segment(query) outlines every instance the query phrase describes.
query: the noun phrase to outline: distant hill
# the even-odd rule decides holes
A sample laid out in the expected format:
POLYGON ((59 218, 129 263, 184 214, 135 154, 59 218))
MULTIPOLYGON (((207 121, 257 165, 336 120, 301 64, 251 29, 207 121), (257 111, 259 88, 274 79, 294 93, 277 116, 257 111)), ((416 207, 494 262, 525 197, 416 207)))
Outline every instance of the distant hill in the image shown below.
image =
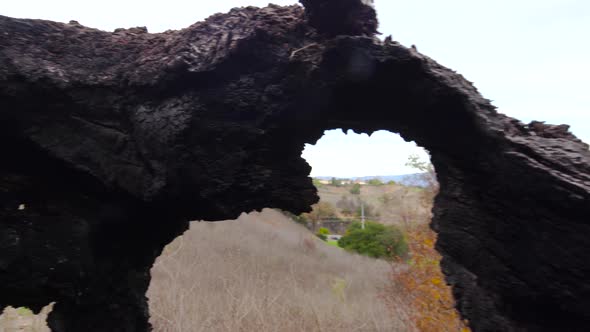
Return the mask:
MULTIPOLYGON (((424 173, 413 173, 411 174, 393 175, 367 176, 346 178, 335 177, 341 179, 348 179, 353 180, 366 181, 377 178, 386 183, 392 181, 406 186, 410 186, 425 187, 428 185, 426 181, 423 180, 421 176, 424 173)), ((324 180, 329 180, 333 178, 333 176, 318 176, 313 178, 324 180)))

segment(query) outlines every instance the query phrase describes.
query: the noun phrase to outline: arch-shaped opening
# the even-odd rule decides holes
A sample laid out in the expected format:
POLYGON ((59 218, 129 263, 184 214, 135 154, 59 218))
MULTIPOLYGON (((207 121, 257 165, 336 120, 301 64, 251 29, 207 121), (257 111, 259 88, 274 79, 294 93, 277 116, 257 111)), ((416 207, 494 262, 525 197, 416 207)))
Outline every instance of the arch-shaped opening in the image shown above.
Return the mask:
POLYGON ((326 131, 314 146, 307 145, 301 156, 312 166, 311 177, 321 199, 312 207, 312 212, 295 215, 277 209, 265 209, 260 212, 243 213, 237 220, 210 222, 192 222, 189 230, 166 247, 151 270, 152 280, 147 294, 150 302, 151 322, 156 330, 165 331, 194 329, 217 330, 226 328, 265 331, 267 327, 280 326, 287 330, 350 330, 364 325, 367 331, 406 330, 437 328, 428 324, 435 321, 450 330, 464 328, 454 308, 451 293, 438 266, 439 256, 434 249, 435 233, 429 229, 432 205, 437 186, 435 174, 426 151, 390 132, 378 131, 371 135, 326 131), (361 221, 372 232, 377 250, 364 252, 337 244, 346 240, 347 229, 361 221), (419 309, 429 302, 430 311, 419 309), (375 167, 377 162, 390 167, 375 167))
POLYGON ((400 136, 387 131, 376 131, 370 135, 353 133, 350 129, 347 134, 340 130, 328 130, 315 145, 307 145, 302 155, 312 167, 311 173, 320 198, 310 213, 305 213, 299 217, 314 233, 326 235, 325 241, 351 252, 387 260, 391 263, 388 285, 382 289, 381 299, 386 301, 392 315, 399 317, 411 317, 411 324, 421 330, 427 331, 442 330, 449 331, 468 330, 466 323, 460 319, 449 287, 439 266, 441 256, 434 248, 437 234, 430 229, 434 199, 439 190, 435 169, 430 162, 429 153, 412 142, 406 142, 400 136))
POLYGON ((323 136, 313 145, 307 143, 301 156, 310 164, 312 169, 310 174, 320 197, 320 202, 328 205, 333 210, 337 210, 336 216, 341 219, 358 219, 362 207, 367 217, 384 224, 393 224, 409 228, 412 223, 429 224, 431 217, 431 211, 435 195, 438 191, 438 184, 434 167, 431 163, 428 152, 414 143, 404 141, 400 136, 387 131, 377 131, 371 134, 357 134, 350 130, 346 133, 339 129, 325 131, 323 136))

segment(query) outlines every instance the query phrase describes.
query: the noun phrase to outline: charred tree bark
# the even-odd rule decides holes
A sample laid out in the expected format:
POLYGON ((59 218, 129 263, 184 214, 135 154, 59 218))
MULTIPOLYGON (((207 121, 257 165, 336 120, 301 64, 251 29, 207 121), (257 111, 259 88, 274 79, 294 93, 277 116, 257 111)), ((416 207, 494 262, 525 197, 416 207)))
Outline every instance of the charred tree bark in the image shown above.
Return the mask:
POLYGON ((435 203, 432 226, 439 234, 437 248, 443 255, 442 268, 452 286, 459 310, 475 331, 582 331, 590 321, 590 266, 589 255, 590 157, 588 146, 569 133, 566 126, 552 126, 536 122, 526 125, 501 114, 460 75, 395 42, 377 41, 375 11, 364 1, 309 1, 302 1, 308 12, 297 6, 235 9, 179 31, 151 34, 142 29, 119 30, 111 33, 72 24, 0 17, 0 144, 4 157, 0 167, 0 305, 25 305, 37 310, 51 301, 58 302, 49 320, 54 331, 149 331, 145 292, 149 283, 149 270, 163 246, 185 230, 190 219, 225 220, 251 210, 274 207, 297 213, 308 210, 318 197, 308 176, 310 168, 300 156, 305 143, 314 143, 326 129, 340 128, 369 133, 382 129, 398 133, 430 150, 441 187, 435 203))

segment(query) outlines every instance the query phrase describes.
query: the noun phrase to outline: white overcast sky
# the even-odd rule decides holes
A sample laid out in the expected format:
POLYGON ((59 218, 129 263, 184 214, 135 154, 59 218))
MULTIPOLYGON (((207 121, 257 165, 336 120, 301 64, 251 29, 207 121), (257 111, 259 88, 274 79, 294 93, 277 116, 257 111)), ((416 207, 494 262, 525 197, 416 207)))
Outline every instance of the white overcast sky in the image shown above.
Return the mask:
MULTIPOLYGON (((524 121, 539 120, 555 124, 568 123, 575 134, 586 142, 590 141, 590 0, 424 0, 420 1, 374 0, 381 24, 380 31, 407 46, 415 44, 420 52, 457 71, 473 82, 485 97, 492 100, 501 112, 524 121)), ((120 27, 146 26, 152 32, 183 28, 216 12, 225 12, 234 7, 250 5, 264 6, 270 1, 248 0, 184 1, 178 0, 156 1, 134 1, 2 0, 0 15, 25 18, 39 18, 65 22, 76 20, 84 25, 110 31, 120 27)), ((397 136, 384 132, 377 132, 370 138, 366 135, 345 135, 340 131, 330 131, 314 146, 307 146, 303 155, 313 167, 312 175, 354 176, 402 174, 414 172, 403 166, 409 153, 421 151, 397 136)), ((281 5, 296 4, 295 0, 273 0, 281 5)))

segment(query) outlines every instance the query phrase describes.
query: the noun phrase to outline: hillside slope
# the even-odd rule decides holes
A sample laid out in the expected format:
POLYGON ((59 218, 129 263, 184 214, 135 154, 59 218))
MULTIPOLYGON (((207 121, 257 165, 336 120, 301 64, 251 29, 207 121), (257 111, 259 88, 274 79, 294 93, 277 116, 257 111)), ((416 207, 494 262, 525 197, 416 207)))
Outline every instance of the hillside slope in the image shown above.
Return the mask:
POLYGON ((422 192, 423 188, 413 187, 409 187, 397 184, 369 185, 362 185, 360 191, 360 195, 354 195, 350 193, 351 185, 336 186, 327 184, 322 184, 317 186, 319 196, 321 201, 327 202, 333 205, 341 216, 343 215, 338 203, 343 197, 356 201, 359 197, 365 202, 372 206, 378 214, 377 218, 370 218, 382 223, 401 225, 408 222, 413 223, 429 222, 430 212, 431 201, 424 205, 424 196, 422 192))
MULTIPOLYGON (((303 226, 296 224, 279 212, 267 209, 259 213, 244 214, 235 221, 226 221, 213 223, 193 222, 189 231, 168 245, 152 269, 153 280, 148 293, 154 331, 233 331, 413 331, 403 310, 393 316, 380 297, 380 291, 386 284, 391 267, 385 262, 350 254, 338 248, 328 246, 311 234, 303 226)), ((399 308, 406 307, 401 299, 399 308)))

